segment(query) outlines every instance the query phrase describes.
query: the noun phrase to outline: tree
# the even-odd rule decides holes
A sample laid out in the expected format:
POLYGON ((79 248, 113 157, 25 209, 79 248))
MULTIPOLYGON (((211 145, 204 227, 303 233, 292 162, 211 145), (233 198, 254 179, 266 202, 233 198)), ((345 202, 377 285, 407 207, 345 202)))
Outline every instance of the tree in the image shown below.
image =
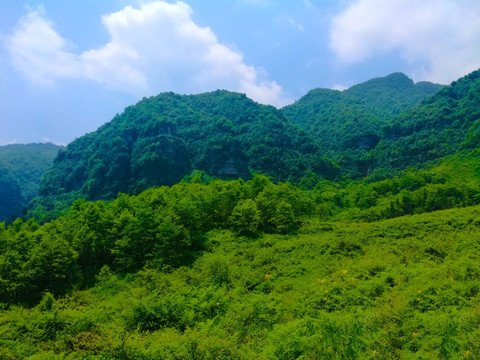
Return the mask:
POLYGON ((241 235, 252 236, 256 234, 260 221, 260 214, 256 204, 252 199, 247 199, 241 201, 237 204, 233 210, 229 220, 233 228, 237 234, 241 235))

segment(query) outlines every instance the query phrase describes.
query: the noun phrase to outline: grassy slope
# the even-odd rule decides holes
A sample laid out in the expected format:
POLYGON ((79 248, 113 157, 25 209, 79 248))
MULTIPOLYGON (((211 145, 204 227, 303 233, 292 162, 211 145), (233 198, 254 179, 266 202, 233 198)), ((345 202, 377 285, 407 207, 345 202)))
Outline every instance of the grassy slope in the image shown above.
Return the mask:
POLYGON ((127 358, 136 359, 169 358, 213 358, 320 359, 401 359, 480 358, 479 264, 480 246, 480 206, 403 217, 371 223, 320 222, 314 219, 307 220, 297 235, 265 235, 256 239, 236 238, 228 231, 209 233, 208 251, 191 266, 169 271, 144 270, 122 280, 104 268, 95 287, 86 291, 77 291, 63 299, 53 300, 47 295, 37 307, 29 310, 15 307, 0 313, 0 358, 26 358, 34 354, 34 358, 127 358))

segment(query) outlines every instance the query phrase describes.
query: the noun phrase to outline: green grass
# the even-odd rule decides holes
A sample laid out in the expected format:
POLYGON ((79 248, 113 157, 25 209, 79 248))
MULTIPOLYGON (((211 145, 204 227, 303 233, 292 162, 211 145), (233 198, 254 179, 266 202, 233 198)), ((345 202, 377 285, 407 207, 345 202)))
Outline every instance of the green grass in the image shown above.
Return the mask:
POLYGON ((207 251, 190 266, 176 269, 144 269, 135 274, 121 277, 105 267, 97 277, 96 285, 88 290, 77 290, 62 298, 54 299, 47 294, 35 308, 11 307, 0 312, 0 359, 92 359, 96 358, 155 359, 228 359, 474 359, 480 357, 480 261, 480 206, 403 217, 371 223, 320 222, 314 217, 305 222, 296 235, 264 235, 254 239, 236 236, 228 230, 208 232, 207 251))

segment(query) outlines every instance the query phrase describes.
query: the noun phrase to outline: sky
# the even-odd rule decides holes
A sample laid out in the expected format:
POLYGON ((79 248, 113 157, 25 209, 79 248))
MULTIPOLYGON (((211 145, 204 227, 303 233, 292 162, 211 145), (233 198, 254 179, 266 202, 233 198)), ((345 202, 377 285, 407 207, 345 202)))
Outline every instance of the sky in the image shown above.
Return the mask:
POLYGON ((148 97, 167 91, 183 94, 193 94, 222 89, 244 93, 256 102, 281 107, 294 102, 313 88, 345 89, 355 84, 395 72, 403 72, 415 81, 430 81, 446 85, 480 67, 480 0, 190 0, 178 1, 126 0, 0 0, 0 145, 12 143, 51 142, 64 145, 109 121, 126 107, 148 97))

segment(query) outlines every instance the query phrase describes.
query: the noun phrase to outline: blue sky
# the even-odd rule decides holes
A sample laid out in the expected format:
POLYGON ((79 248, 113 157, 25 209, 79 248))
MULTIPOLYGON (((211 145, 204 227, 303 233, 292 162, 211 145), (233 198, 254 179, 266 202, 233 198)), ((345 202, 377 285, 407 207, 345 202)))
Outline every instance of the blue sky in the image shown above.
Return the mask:
POLYGON ((416 81, 426 80, 446 84, 480 67, 480 2, 476 0, 189 0, 182 1, 96 0, 31 0, 27 1, 1 0, 0 5, 0 144, 50 141, 63 144, 94 130, 125 108, 141 99, 166 91, 189 94, 222 89, 243 92, 256 101, 279 107, 293 102, 310 90, 318 87, 342 89, 363 81, 401 70, 416 81))

